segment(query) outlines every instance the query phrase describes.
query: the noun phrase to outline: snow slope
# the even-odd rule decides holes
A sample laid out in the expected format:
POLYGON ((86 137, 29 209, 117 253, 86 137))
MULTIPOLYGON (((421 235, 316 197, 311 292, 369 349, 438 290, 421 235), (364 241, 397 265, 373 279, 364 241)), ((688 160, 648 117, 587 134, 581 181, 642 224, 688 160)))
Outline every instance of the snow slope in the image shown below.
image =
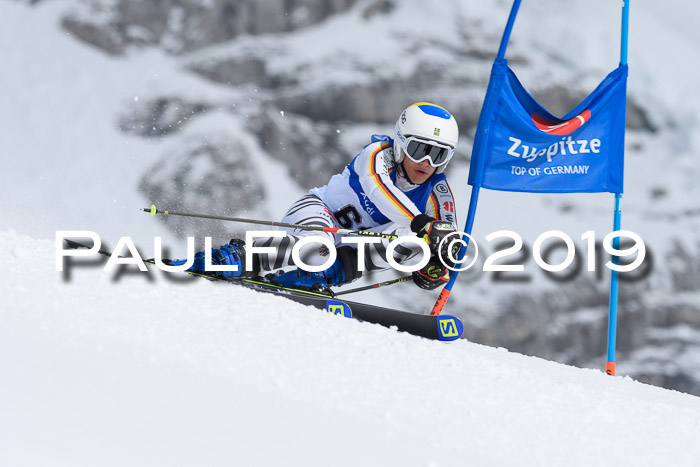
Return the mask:
POLYGON ((194 279, 187 287, 167 280, 160 272, 121 274, 105 273, 99 265, 76 261, 68 279, 55 270, 54 241, 33 239, 12 231, 0 233, 0 292, 4 304, 0 310, 0 465, 142 466, 165 465, 399 465, 414 466, 475 465, 662 465, 672 458, 675 466, 693 466, 700 458, 700 398, 641 384, 627 378, 612 378, 599 371, 578 369, 463 341, 450 344, 434 342, 378 326, 330 316, 318 310, 230 285, 194 279))

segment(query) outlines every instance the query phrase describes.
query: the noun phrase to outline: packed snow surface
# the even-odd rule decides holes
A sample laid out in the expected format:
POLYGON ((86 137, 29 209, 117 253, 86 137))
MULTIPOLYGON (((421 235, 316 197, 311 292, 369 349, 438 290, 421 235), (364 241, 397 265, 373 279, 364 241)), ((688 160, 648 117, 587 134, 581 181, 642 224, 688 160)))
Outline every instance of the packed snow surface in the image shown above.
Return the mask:
POLYGON ((4 303, 0 312, 0 465, 142 466, 165 465, 383 465, 426 466, 457 465, 663 465, 671 458, 676 466, 696 466, 700 455, 700 398, 593 371, 580 369, 462 341, 447 344, 416 337, 395 330, 330 315, 319 310, 228 284, 196 279, 184 284, 160 271, 140 273, 134 265, 108 273, 96 258, 67 260, 63 273, 57 272, 55 240, 35 239, 11 231, 0 233, 0 291, 4 303))

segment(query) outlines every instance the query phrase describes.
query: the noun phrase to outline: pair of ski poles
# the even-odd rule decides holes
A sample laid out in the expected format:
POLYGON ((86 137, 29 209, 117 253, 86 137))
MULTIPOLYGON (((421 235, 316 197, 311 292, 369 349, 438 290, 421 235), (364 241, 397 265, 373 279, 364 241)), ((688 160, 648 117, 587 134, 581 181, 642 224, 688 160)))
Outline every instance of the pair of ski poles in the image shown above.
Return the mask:
MULTIPOLYGON (((254 224, 297 229, 311 231, 318 231, 343 235, 367 236, 392 240, 399 237, 394 235, 362 230, 356 230, 295 224, 271 221, 201 214, 170 211, 157 209, 154 204, 149 208, 143 208, 142 211, 147 212, 152 216, 159 214, 209 219, 229 221, 254 224)), ((381 282, 366 286, 338 292, 334 295, 341 295, 388 286, 410 280, 412 276, 403 276, 390 280, 381 282)))

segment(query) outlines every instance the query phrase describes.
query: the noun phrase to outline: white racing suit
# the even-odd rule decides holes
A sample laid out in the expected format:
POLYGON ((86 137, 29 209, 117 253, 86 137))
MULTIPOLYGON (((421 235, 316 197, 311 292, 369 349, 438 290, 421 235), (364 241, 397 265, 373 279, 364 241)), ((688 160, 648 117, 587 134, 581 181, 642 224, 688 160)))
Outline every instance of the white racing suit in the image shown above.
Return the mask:
MULTIPOLYGON (((373 135, 372 140, 348 165, 341 174, 334 175, 326 186, 311 189, 308 194, 296 201, 289 209, 281 221, 285 223, 357 230, 369 230, 396 235, 416 235, 409 227, 414 217, 421 213, 456 225, 454 199, 444 174, 435 173, 428 181, 420 185, 412 184, 404 173, 403 168, 394 161, 392 139, 384 135, 373 135)), ((256 240, 255 246, 276 246, 276 253, 259 255, 260 269, 264 271, 275 270, 293 265, 291 252, 294 245, 299 239, 308 236, 324 236, 338 247, 348 245, 341 242, 341 235, 316 231, 308 231, 288 228, 286 237, 256 240)), ((386 250, 389 240, 382 239, 380 243, 368 244, 364 246, 365 258, 364 265, 366 271, 386 270, 391 267, 386 260, 386 250)), ((317 243, 310 243, 300 248, 300 256, 306 264, 316 266, 325 263, 328 249, 317 243)), ((394 260, 400 263, 414 256, 421 249, 406 242, 394 250, 394 260)))

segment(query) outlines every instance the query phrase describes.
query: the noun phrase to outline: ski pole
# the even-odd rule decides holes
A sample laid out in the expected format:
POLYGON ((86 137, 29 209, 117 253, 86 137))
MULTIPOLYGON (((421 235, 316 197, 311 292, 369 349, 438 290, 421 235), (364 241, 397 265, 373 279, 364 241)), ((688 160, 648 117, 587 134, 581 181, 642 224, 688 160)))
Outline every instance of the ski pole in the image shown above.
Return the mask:
POLYGON ((200 214, 179 212, 157 209, 154 204, 149 208, 142 208, 142 211, 149 212, 152 217, 158 214, 192 217, 247 223, 280 227, 291 228, 310 231, 319 231, 343 235, 352 235, 374 237, 391 240, 398 239, 397 235, 387 234, 364 230, 354 230, 338 228, 315 226, 260 220, 200 214))
POLYGON ((358 292, 366 290, 378 288, 403 282, 410 280, 412 276, 405 276, 382 282, 345 291, 335 292, 335 296, 341 295, 358 292))

